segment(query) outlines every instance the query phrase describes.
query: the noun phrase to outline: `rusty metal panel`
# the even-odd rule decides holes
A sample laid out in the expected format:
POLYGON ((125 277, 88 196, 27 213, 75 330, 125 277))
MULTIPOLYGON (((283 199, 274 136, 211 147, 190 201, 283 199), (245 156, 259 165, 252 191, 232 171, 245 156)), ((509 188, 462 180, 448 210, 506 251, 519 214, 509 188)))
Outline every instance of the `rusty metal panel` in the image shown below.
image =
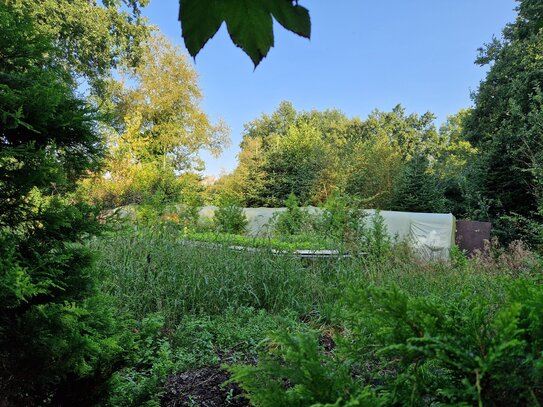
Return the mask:
POLYGON ((456 220, 456 244, 461 250, 465 250, 468 254, 472 254, 476 249, 483 250, 484 248, 484 240, 490 240, 491 223, 465 220, 456 220))

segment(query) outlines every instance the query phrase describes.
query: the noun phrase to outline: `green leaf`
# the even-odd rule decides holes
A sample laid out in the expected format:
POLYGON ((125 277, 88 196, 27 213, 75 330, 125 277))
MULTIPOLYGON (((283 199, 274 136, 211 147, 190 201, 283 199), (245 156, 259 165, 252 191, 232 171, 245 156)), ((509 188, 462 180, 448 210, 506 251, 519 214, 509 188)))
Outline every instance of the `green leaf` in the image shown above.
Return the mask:
POLYGON ((304 7, 297 5, 293 5, 291 1, 287 0, 268 0, 270 5, 270 9, 273 16, 284 28, 306 38, 310 38, 311 29, 311 25, 309 11, 304 7))
POLYGON ((249 56, 256 67, 259 63, 267 54, 269 50, 274 44, 273 27, 273 23, 271 15, 265 6, 266 2, 262 2, 253 0, 230 0, 228 7, 224 9, 227 26, 230 36, 235 45, 243 49, 249 56))
POLYGON ((191 56, 195 58, 199 51, 203 48, 207 41, 215 35, 224 20, 221 9, 222 0, 180 0, 180 9, 179 18, 182 28, 182 35, 186 46, 191 56))
POLYGON ((251 59, 256 67, 274 45, 273 22, 273 17, 286 29, 306 38, 310 37, 311 22, 308 10, 294 3, 290 0, 180 0, 180 11, 179 18, 182 28, 182 34, 186 46, 190 54, 195 57, 211 37, 215 35, 222 23, 226 22, 229 34, 234 44, 242 49, 251 59))

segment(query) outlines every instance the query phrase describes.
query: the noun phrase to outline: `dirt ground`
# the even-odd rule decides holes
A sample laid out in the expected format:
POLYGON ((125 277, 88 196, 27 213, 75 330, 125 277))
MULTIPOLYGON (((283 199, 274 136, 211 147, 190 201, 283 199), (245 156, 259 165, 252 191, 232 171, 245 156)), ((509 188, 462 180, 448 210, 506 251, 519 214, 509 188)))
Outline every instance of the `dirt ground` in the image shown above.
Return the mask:
POLYGON ((229 373, 217 366, 218 367, 207 367, 181 373, 170 377, 167 382, 165 392, 161 404, 164 407, 198 406, 199 407, 216 407, 220 406, 239 407, 250 406, 249 400, 241 395, 242 391, 236 384, 221 385, 231 377, 229 373))
MULTIPOLYGON (((165 393, 161 401, 161 407, 183 407, 187 406, 194 407, 219 407, 223 406, 232 407, 242 407, 251 406, 249 400, 242 396, 242 389, 236 384, 222 385, 230 378, 230 374, 219 366, 212 366, 199 369, 192 370, 170 376, 165 386, 165 393)), ((336 345, 330 334, 324 334, 319 339, 320 344, 323 348, 325 352, 332 352, 336 345)), ((256 358, 248 358, 247 363, 256 364, 257 362, 256 358)), ((220 359, 224 361, 228 359, 228 355, 220 354, 220 359)))

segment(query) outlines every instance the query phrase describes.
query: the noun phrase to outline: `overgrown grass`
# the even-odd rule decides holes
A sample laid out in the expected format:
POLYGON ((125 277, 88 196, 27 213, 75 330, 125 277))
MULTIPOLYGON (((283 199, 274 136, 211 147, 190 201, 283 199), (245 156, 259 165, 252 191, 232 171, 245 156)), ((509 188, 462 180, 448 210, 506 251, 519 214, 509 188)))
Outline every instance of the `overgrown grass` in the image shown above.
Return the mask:
POLYGON ((315 332, 306 328, 293 333, 278 330, 260 352, 258 365, 232 366, 235 381, 239 382, 257 406, 331 406, 358 405, 371 406, 496 405, 541 405, 543 401, 543 358, 541 353, 543 293, 541 285, 541 261, 527 252, 523 257, 514 255, 519 249, 491 253, 470 261, 455 253, 452 263, 425 263, 402 251, 400 245, 382 259, 364 258, 363 278, 346 278, 337 293, 338 303, 331 304, 337 348, 330 352, 323 349, 315 332), (493 260, 508 258, 509 262, 498 267, 493 260))
MULTIPOLYGON (((456 352, 478 352, 477 341, 497 350, 502 343, 491 338, 507 327, 501 322, 516 306, 510 290, 518 279, 537 285, 541 274, 540 259, 517 248, 492 252, 470 260, 454 251, 449 263, 429 263, 418 260, 407 246, 374 240, 366 256, 341 259, 309 261, 264 250, 256 252, 234 251, 223 245, 196 244, 179 239, 179 230, 168 228, 122 230, 95 240, 91 245, 99 254, 98 265, 106 276, 102 288, 115 304, 131 338, 126 346, 129 359, 126 367, 114 376, 111 404, 125 406, 158 405, 167 375, 209 365, 253 362, 260 342, 274 331, 259 359, 265 361, 264 365, 240 367, 235 374, 259 405, 276 405, 274 400, 293 405, 310 405, 314 402, 336 402, 335 397, 358 397, 361 405, 414 405, 425 400, 440 402, 446 400, 467 401, 501 396, 501 385, 483 383, 484 391, 477 391, 476 369, 496 369, 487 363, 483 352, 475 365, 463 362, 465 380, 437 353, 434 343, 444 343, 456 352), (334 333, 338 351, 322 353, 318 340, 319 335, 334 333), (284 377, 310 392, 300 399, 283 387, 284 377), (313 369, 315 374, 300 377, 300 369, 313 369), (270 394, 268 384, 274 379, 277 385, 270 394), (456 392, 454 396, 434 395, 446 391, 456 392), (426 340, 433 348, 423 347, 426 340)), ((515 361, 503 359, 514 367, 517 360, 527 362, 529 357, 522 359, 523 349, 519 344, 515 361)), ((536 376, 520 372, 527 381, 536 376)), ((520 343, 514 335, 512 344, 520 343)))
POLYGON ((119 308, 138 320, 149 314, 158 312, 165 316, 167 324, 176 325, 186 314, 211 315, 221 314, 226 308, 251 307, 276 313, 288 310, 303 314, 311 311, 328 300, 329 293, 328 288, 337 284, 342 268, 335 260, 310 263, 290 256, 277 255, 265 250, 257 253, 241 252, 222 247, 208 247, 180 241, 175 235, 144 230, 137 233, 130 232, 120 233, 94 241, 91 246, 100 254, 97 266, 106 270, 109 276, 102 288, 115 299, 119 308))
POLYGON ((312 261, 281 255, 265 250, 254 252, 236 251, 220 245, 206 246, 180 240, 176 231, 140 229, 120 232, 94 240, 91 247, 99 253, 97 265, 108 276, 103 283, 103 290, 113 298, 121 311, 133 318, 140 320, 150 314, 159 313, 164 316, 167 325, 176 325, 186 314, 203 315, 219 315, 229 308, 246 307, 261 309, 273 314, 289 311, 302 315, 322 311, 337 303, 336 298, 346 287, 375 285, 384 287, 393 285, 409 293, 447 297, 460 290, 476 293, 499 292, 503 285, 502 278, 511 277, 510 270, 515 268, 515 273, 533 273, 539 263, 530 258, 523 267, 521 259, 501 272, 495 267, 488 271, 489 258, 479 258, 468 261, 461 255, 454 257, 450 263, 441 262, 431 263, 418 260, 407 246, 399 244, 375 255, 342 259, 327 259, 312 261))

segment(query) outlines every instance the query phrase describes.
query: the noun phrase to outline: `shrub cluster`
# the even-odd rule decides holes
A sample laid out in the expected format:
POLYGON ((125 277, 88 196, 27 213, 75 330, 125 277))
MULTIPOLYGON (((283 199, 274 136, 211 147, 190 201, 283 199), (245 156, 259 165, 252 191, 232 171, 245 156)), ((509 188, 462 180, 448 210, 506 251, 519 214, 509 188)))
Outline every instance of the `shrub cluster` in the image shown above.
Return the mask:
POLYGON ((220 204, 219 208, 215 211, 214 218, 215 227, 218 232, 244 235, 248 222, 239 203, 234 199, 223 199, 220 204))
POLYGON ((327 405, 331 406, 378 405, 428 406, 433 405, 503 405, 514 406, 539 405, 543 400, 543 358, 541 350, 543 343, 543 289, 533 277, 518 279, 490 276, 475 264, 468 263, 477 269, 453 271, 461 276, 453 276, 449 265, 440 273, 437 265, 430 271, 441 275, 431 277, 420 271, 421 276, 382 276, 362 286, 351 281, 345 284, 336 316, 336 322, 341 328, 335 339, 337 346, 333 351, 323 349, 317 333, 306 330, 293 333, 279 332, 273 335, 260 354, 258 365, 232 365, 233 379, 239 382, 257 406, 294 406, 327 405))

